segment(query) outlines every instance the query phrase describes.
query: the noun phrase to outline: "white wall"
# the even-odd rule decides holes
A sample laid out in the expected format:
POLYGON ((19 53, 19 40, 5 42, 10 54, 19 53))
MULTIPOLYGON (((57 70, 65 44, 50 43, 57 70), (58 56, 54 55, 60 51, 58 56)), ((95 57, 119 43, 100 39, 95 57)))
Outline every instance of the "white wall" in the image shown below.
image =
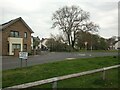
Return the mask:
POLYGON ((120 41, 119 41, 114 45, 116 46, 114 46, 116 50, 119 48, 120 48, 120 41))
POLYGON ((8 38, 9 44, 9 55, 14 55, 14 53, 12 51, 12 44, 20 44, 21 46, 21 51, 23 51, 23 38, 20 38, 10 37, 8 38))

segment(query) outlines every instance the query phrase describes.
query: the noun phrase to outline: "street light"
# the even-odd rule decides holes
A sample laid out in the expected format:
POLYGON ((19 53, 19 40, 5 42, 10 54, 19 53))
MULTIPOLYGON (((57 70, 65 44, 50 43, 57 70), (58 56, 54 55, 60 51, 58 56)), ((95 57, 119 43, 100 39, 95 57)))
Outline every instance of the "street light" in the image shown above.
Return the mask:
POLYGON ((92 42, 92 32, 91 35, 91 47, 90 48, 92 53, 92 47, 93 49, 92 42))
POLYGON ((87 51, 87 46, 88 42, 84 42, 85 46, 85 50, 87 51))

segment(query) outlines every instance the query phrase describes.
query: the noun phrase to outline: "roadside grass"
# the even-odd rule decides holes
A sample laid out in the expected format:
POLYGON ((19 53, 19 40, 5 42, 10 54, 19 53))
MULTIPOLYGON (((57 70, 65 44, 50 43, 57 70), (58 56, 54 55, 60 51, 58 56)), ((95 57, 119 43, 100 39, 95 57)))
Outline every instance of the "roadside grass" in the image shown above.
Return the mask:
POLYGON ((106 72, 106 80, 103 80, 102 77, 102 72, 100 73, 93 74, 81 77, 70 79, 69 79, 65 81, 65 80, 60 82, 59 84, 58 82, 58 88, 118 88, 118 69, 113 69, 115 70, 110 70, 106 72), (67 83, 68 82, 70 83, 67 83))
POLYGON ((50 78, 57 76, 60 76, 70 74, 81 72, 94 69, 105 67, 118 64, 118 57, 108 56, 106 57, 100 57, 79 59, 68 60, 55 62, 43 64, 27 67, 14 69, 12 70, 7 70, 3 71, 2 75, 3 75, 2 81, 3 88, 5 87, 21 84, 29 82, 37 81, 40 80, 50 78))
MULTIPOLYGON (((118 69, 114 69, 106 71, 106 77, 104 81, 102 78, 102 72, 94 74, 83 76, 75 78, 68 79, 60 81, 57 82, 57 88, 117 88, 119 87, 118 78, 118 69)), ((32 88, 52 88, 52 83, 47 84, 34 87, 32 88)))
MULTIPOLYGON (((114 52, 118 52, 118 50, 92 50, 92 52, 112 52, 110 53, 114 52)), ((91 50, 86 50, 88 51, 84 50, 79 50, 79 52, 91 52, 91 50)))

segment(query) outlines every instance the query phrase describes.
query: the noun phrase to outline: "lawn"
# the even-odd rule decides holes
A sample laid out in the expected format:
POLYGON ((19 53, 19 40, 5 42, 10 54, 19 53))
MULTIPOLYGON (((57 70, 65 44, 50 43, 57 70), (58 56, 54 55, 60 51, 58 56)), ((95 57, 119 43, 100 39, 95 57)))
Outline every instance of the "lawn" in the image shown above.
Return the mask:
MULTIPOLYGON (((67 79, 68 80, 58 81, 57 84, 57 88, 118 88, 118 84, 119 86, 118 81, 118 69, 114 69, 112 70, 106 71, 106 78, 104 81, 102 78, 102 72, 94 74, 83 76, 75 78, 67 79)), ((52 88, 52 83, 48 84, 47 84, 34 87, 32 88, 52 88)))
MULTIPOLYGON (((113 53, 114 52, 118 52, 118 50, 92 50, 92 52, 109 52, 113 53)), ((84 50, 79 50, 79 52, 86 52, 86 50, 82 49, 84 50)), ((91 50, 87 50, 87 52, 91 52, 91 50)))
MULTIPOLYGON (((50 63, 43 64, 39 65, 22 68, 20 69, 21 68, 11 70, 7 70, 3 71, 3 87, 6 87, 20 84, 24 83, 31 82, 44 79, 50 78, 52 77, 65 75, 70 74, 76 73, 89 70, 105 67, 118 64, 118 58, 116 57, 117 58, 110 56, 111 57, 107 56, 108 57, 101 57, 91 58, 77 59, 61 61, 50 63)), ((69 86, 64 84, 65 85, 60 85, 63 86, 69 86)), ((68 83, 69 81, 71 79, 68 79, 68 83)), ((79 80, 75 82, 77 82, 80 80, 78 79, 76 80, 79 80)), ((62 80, 61 82, 63 82, 62 80)))

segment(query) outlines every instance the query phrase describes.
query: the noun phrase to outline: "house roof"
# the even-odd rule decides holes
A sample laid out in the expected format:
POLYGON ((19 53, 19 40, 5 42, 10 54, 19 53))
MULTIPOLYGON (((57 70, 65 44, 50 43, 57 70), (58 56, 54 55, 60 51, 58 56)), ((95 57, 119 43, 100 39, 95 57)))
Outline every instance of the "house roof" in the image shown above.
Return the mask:
POLYGON ((34 40, 39 41, 40 41, 40 39, 37 35, 37 37, 33 37, 34 40))
POLYGON ((115 41, 113 44, 115 44, 119 42, 120 42, 120 40, 115 41))
POLYGON ((21 20, 24 25, 29 29, 31 33, 34 33, 32 30, 21 17, 14 19, 0 25, 0 29, 2 30, 6 28, 16 22, 20 20, 21 20))
POLYGON ((50 38, 43 38, 42 37, 41 42, 44 42, 46 40, 50 40, 50 38))

